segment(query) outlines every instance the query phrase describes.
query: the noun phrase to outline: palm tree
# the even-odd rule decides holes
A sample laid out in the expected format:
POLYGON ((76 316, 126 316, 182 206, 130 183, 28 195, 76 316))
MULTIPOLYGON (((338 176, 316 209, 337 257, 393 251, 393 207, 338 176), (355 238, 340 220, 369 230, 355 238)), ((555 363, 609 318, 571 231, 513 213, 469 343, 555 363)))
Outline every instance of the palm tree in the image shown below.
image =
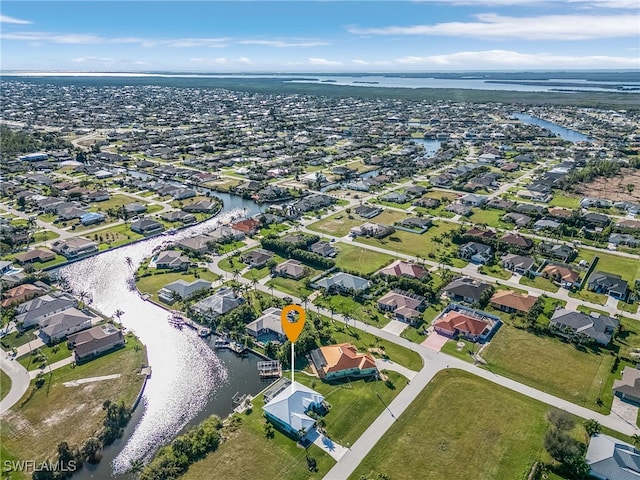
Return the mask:
POLYGON ((631 436, 631 437, 633 445, 637 448, 640 448, 640 436, 639 434, 635 434, 631 436))
POLYGON ((588 436, 591 437, 601 432, 601 426, 597 420, 593 419, 588 419, 583 422, 583 425, 588 436))
POLYGON ((114 312, 113 316, 116 318, 117 318, 119 324, 120 323, 121 325, 121 317, 124 313, 122 310, 118 309, 114 312))
POLYGON ((126 258, 125 256, 125 261, 129 269, 132 270, 133 266, 133 262, 131 257, 127 256, 126 258))
POLYGON ((86 304, 86 299, 87 299, 89 295, 86 291, 83 290, 79 292, 78 295, 80 297, 81 303, 86 304))

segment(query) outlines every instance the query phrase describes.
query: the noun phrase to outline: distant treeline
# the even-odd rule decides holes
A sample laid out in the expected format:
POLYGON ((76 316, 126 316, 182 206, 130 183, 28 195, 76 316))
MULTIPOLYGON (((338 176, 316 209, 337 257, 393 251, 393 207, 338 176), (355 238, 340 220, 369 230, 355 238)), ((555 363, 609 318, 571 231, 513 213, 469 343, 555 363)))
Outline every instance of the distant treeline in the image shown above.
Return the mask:
POLYGON ((46 151, 72 147, 72 145, 57 134, 52 132, 39 132, 29 133, 13 130, 5 126, 0 126, 0 153, 6 158, 13 155, 17 155, 27 153, 31 153, 42 150, 46 151))
POLYGON ((217 88, 235 91, 266 94, 298 94, 331 97, 349 97, 367 99, 402 99, 418 101, 424 100, 429 101, 447 100, 459 102, 484 103, 494 102, 525 105, 569 105, 599 108, 613 108, 640 109, 640 105, 632 95, 623 93, 597 92, 564 93, 560 92, 529 92, 498 90, 450 89, 444 88, 401 88, 346 86, 329 83, 312 84, 285 82, 295 77, 261 78, 214 78, 194 77, 186 78, 164 77, 13 77, 5 74, 3 81, 16 80, 38 84, 89 86, 95 87, 114 86, 139 86, 150 85, 185 88, 217 88))

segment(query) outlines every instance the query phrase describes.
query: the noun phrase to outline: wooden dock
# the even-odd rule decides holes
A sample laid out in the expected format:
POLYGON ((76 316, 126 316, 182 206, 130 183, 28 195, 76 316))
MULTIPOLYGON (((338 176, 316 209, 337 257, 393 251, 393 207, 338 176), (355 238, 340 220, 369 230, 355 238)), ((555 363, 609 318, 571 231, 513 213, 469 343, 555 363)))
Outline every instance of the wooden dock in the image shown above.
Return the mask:
POLYGON ((257 366, 260 378, 280 378, 282 375, 282 370, 281 365, 279 361, 265 361, 263 362, 258 362, 257 366))

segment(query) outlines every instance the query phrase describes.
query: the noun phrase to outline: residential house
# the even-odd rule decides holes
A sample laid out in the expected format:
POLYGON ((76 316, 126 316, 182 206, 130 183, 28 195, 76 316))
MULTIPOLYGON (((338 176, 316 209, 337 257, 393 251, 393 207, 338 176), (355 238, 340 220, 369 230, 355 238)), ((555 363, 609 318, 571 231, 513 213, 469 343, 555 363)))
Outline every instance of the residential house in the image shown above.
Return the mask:
POLYGON ((529 250, 533 245, 533 241, 528 238, 516 233, 505 233, 501 238, 500 236, 500 241, 508 245, 524 250, 529 250))
POLYGON ((508 210, 512 208, 516 205, 515 202, 508 200, 501 199, 497 197, 495 197, 488 201, 487 206, 491 208, 503 210, 508 210))
POLYGON ((4 299, 1 304, 2 308, 7 308, 17 304, 19 304, 46 293, 48 288, 45 284, 38 282, 41 286, 30 284, 23 284, 10 289, 3 292, 4 299))
POLYGON ((42 247, 38 247, 26 252, 15 255, 14 259, 20 264, 38 262, 42 263, 50 261, 55 259, 55 253, 48 249, 42 247))
POLYGON ((460 202, 464 205, 466 205, 474 207, 478 207, 486 204, 488 200, 488 196, 479 195, 470 193, 465 195, 460 198, 460 202))
POLYGON ((197 279, 192 282, 189 282, 179 279, 166 285, 158 291, 158 298, 162 301, 168 304, 172 304, 176 299, 187 299, 196 293, 201 291, 210 289, 212 284, 212 283, 201 279, 197 279))
POLYGON ((419 185, 415 185, 405 189, 405 194, 415 198, 415 197, 419 197, 423 195, 428 191, 425 187, 419 185))
POLYGON ((640 220, 628 219, 620 219, 616 224, 616 228, 625 230, 631 230, 636 231, 640 230, 640 220))
POLYGON ((572 260, 577 254, 576 250, 572 248, 567 245, 548 242, 541 242, 538 246, 538 250, 541 255, 559 259, 566 263, 572 260))
POLYGON ((332 380, 350 377, 353 378, 369 377, 377 374, 377 369, 375 359, 368 353, 361 353, 357 351, 356 347, 349 343, 342 343, 340 344, 330 345, 321 347, 310 352, 311 363, 320 378, 326 380, 332 380))
POLYGON ((590 314, 568 310, 564 308, 559 308, 554 312, 549 325, 551 330, 556 333, 567 338, 578 341, 580 344, 584 341, 591 342, 595 342, 607 346, 610 342, 613 334, 619 325, 619 320, 594 312, 590 314))
POLYGON ((432 323, 434 331, 442 335, 452 338, 457 338, 461 337, 476 342, 480 342, 488 340, 499 327, 501 322, 499 318, 484 312, 465 308, 458 305, 452 304, 447 307, 432 323))
POLYGON ((523 293, 519 293, 509 290, 500 290, 493 295, 490 300, 491 305, 500 310, 510 313, 520 313, 525 314, 529 312, 538 299, 538 297, 523 293))
POLYGON ((172 211, 161 214, 161 219, 171 222, 180 222, 184 224, 188 224, 195 223, 197 219, 193 214, 182 211, 172 211))
POLYGON ((92 202, 99 202, 109 200, 110 196, 107 190, 101 190, 100 191, 96 191, 88 193, 86 196, 87 201, 92 202))
POLYGON ((232 224, 231 228, 232 228, 241 232, 247 236, 253 236, 258 232, 261 227, 261 222, 253 218, 249 218, 232 224))
POLYGON ((616 233, 612 233, 608 239, 609 243, 616 245, 627 245, 634 248, 640 246, 640 238, 637 238, 632 235, 628 234, 616 233))
POLYGON ((538 231, 541 230, 554 230, 558 229, 561 225, 561 223, 549 218, 545 217, 536 221, 533 225, 534 230, 538 231))
POLYGON ((142 218, 131 223, 130 226, 131 230, 142 235, 147 236, 155 235, 161 233, 164 229, 163 224, 154 220, 147 218, 142 218))
POLYGON ((133 203, 126 204, 123 206, 124 210, 127 215, 138 215, 147 211, 147 206, 137 202, 131 202, 133 203))
POLYGON ((625 366, 622 373, 622 380, 614 380, 612 389, 614 394, 623 400, 636 404, 640 404, 640 369, 629 366, 625 366))
POLYGON ((401 290, 395 289, 390 291, 378 300, 377 305, 381 311, 390 312, 394 313, 396 319, 413 325, 420 323, 421 321, 422 312, 426 306, 426 301, 425 297, 401 290))
POLYGON ((523 213, 529 215, 541 216, 545 214, 547 210, 544 206, 528 203, 518 203, 513 208, 516 212, 523 213))
POLYGON ((218 203, 207 200, 200 200, 184 206, 182 208, 183 211, 191 213, 209 213, 213 211, 218 207, 218 203))
POLYGON ((353 210, 356 214, 364 218, 370 219, 382 213, 383 209, 378 207, 374 207, 366 205, 359 205, 353 210))
POLYGON ((283 342, 286 337, 283 330, 281 319, 282 309, 274 307, 267 308, 261 316, 252 322, 246 325, 245 329, 247 333, 255 338, 259 341, 265 343, 271 341, 283 342))
POLYGON ((214 241, 210 236, 204 235, 200 235, 192 237, 186 238, 177 241, 176 246, 198 253, 204 253, 209 251, 209 247, 210 243, 214 241))
POLYGON ((17 306, 15 310, 16 314, 15 321, 19 329, 25 329, 38 323, 45 318, 77 305, 76 299, 67 294, 50 293, 25 302, 17 306))
POLYGON ((60 312, 42 319, 39 323, 40 328, 39 335, 46 344, 54 343, 72 334, 85 329, 91 327, 92 321, 98 317, 92 315, 88 315, 74 307, 70 307, 60 312))
POLYGON ((333 244, 325 241, 318 241, 310 246, 310 251, 324 257, 331 257, 336 256, 337 252, 333 244))
POLYGON ((461 258, 469 260, 473 263, 478 264, 485 264, 492 259, 493 253, 491 246, 476 242, 469 242, 459 247, 459 254, 461 258))
POLYGON ((179 250, 168 250, 158 253, 158 254, 153 262, 157 269, 186 270, 191 265, 192 261, 179 250))
POLYGON ((379 200, 387 202, 402 204, 408 201, 409 197, 405 194, 396 192, 391 192, 387 194, 380 197, 379 200))
POLYGON ((503 267, 508 270, 523 275, 527 275, 531 270, 535 264, 535 259, 531 257, 514 254, 508 254, 503 256, 501 260, 503 267))
POLYGON ((211 295, 202 300, 199 301, 192 306, 193 310, 211 320, 227 313, 243 303, 244 299, 240 297, 231 289, 227 287, 223 287, 211 295))
POLYGON ((441 202, 441 201, 435 198, 425 197, 413 201, 412 205, 424 208, 436 208, 440 206, 441 202))
POLYGON ((478 304, 482 299, 484 294, 492 289, 491 285, 468 277, 458 277, 453 280, 443 289, 443 293, 449 297, 452 301, 462 301, 469 304, 478 304))
POLYGON ((581 220, 588 228, 600 231, 606 227, 610 224, 610 218, 606 215, 598 213, 592 212, 588 212, 581 216, 581 220))
POLYGON ((432 220, 428 218, 424 217, 409 217, 397 223, 397 226, 405 228, 413 231, 417 230, 421 233, 423 233, 429 229, 433 224, 432 220))
POLYGON ((86 226, 103 222, 106 218, 104 214, 96 212, 88 212, 80 216, 80 221, 83 226, 86 226))
POLYGON ((542 276, 545 278, 550 278, 561 285, 561 287, 568 289, 579 286, 580 273, 571 269, 571 268, 565 266, 552 264, 548 264, 542 271, 542 276))
POLYGON ((98 252, 98 244, 95 242, 83 237, 75 237, 65 240, 57 240, 52 243, 51 248, 53 251, 65 257, 70 260, 86 256, 98 252))
POLYGON ((126 341, 122 331, 110 324, 103 324, 83 331, 70 336, 68 339, 68 347, 73 348, 76 361, 80 362, 85 361, 111 350, 125 346, 126 341))
POLYGON ((422 266, 402 260, 397 260, 388 266, 381 269, 378 273, 382 275, 393 276, 401 276, 420 280, 428 276, 428 271, 422 266))
POLYGON ((513 223, 518 226, 523 227, 527 226, 532 220, 530 216, 523 214, 515 212, 511 212, 506 214, 502 217, 503 222, 504 221, 513 223))
POLYGON ((640 452, 630 444, 605 434, 600 433, 590 437, 585 459, 590 469, 589 476, 599 480, 637 480, 640 476, 640 452))
POLYGON ((266 265, 267 262, 272 259, 274 255, 272 252, 259 248, 243 254, 241 257, 241 261, 253 268, 261 268, 266 265))
POLYGON ((548 214, 552 217, 558 218, 563 220, 567 220, 571 218, 573 215, 573 211, 569 209, 565 208, 557 207, 556 207, 548 209, 548 214))
POLYGON ((304 265, 299 261, 294 259, 290 259, 279 264, 275 267, 274 272, 277 275, 294 279, 298 280, 304 277, 306 273, 304 265))
POLYGON ((363 278, 343 272, 339 272, 327 277, 323 278, 316 283, 319 288, 323 288, 332 293, 336 292, 339 293, 346 293, 351 291, 356 292, 364 291, 370 287, 369 281, 363 278))
POLYGON ((295 381, 291 384, 289 379, 281 378, 265 392, 265 403, 262 409, 267 420, 286 433, 296 438, 305 438, 316 427, 316 421, 307 414, 311 411, 321 411, 325 410, 324 398, 321 394, 295 381), (275 395, 270 392, 278 391, 275 395))
POLYGON ((628 289, 628 285, 627 281, 623 280, 620 275, 599 271, 595 271, 590 276, 588 282, 588 289, 597 293, 603 293, 620 300, 626 300, 628 289))
POLYGON ((490 240, 496 238, 496 232, 492 230, 485 230, 474 227, 472 227, 464 233, 465 236, 472 237, 477 239, 481 239, 490 240))
POLYGON ((245 238, 245 234, 238 230, 226 226, 222 226, 206 234, 206 236, 212 239, 217 242, 226 243, 224 242, 240 241, 245 238))
POLYGON ((391 234, 395 231, 394 227, 375 223, 371 223, 367 222, 359 226, 354 227, 350 229, 350 235, 355 236, 364 236, 378 238, 383 238, 391 234))
POLYGON ((453 213, 457 215, 465 216, 469 216, 472 212, 472 207, 468 206, 461 203, 451 203, 445 207, 446 210, 453 213))

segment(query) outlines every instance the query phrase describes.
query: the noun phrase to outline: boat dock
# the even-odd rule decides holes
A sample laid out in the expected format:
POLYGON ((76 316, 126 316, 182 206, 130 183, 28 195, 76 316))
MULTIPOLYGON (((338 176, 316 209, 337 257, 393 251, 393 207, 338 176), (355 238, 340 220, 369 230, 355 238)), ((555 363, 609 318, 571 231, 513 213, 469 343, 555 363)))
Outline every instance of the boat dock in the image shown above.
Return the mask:
POLYGON ((245 346, 228 338, 219 337, 215 340, 214 344, 214 348, 228 349, 240 355, 248 353, 248 348, 245 346))
POLYGON ((207 337, 212 333, 210 328, 205 327, 186 317, 178 312, 175 311, 170 314, 168 319, 169 323, 178 328, 185 326, 197 331, 199 336, 203 337, 207 337))
POLYGON ((260 378, 280 378, 282 375, 282 369, 281 365, 279 361, 264 361, 257 363, 257 367, 259 374, 260 378))

